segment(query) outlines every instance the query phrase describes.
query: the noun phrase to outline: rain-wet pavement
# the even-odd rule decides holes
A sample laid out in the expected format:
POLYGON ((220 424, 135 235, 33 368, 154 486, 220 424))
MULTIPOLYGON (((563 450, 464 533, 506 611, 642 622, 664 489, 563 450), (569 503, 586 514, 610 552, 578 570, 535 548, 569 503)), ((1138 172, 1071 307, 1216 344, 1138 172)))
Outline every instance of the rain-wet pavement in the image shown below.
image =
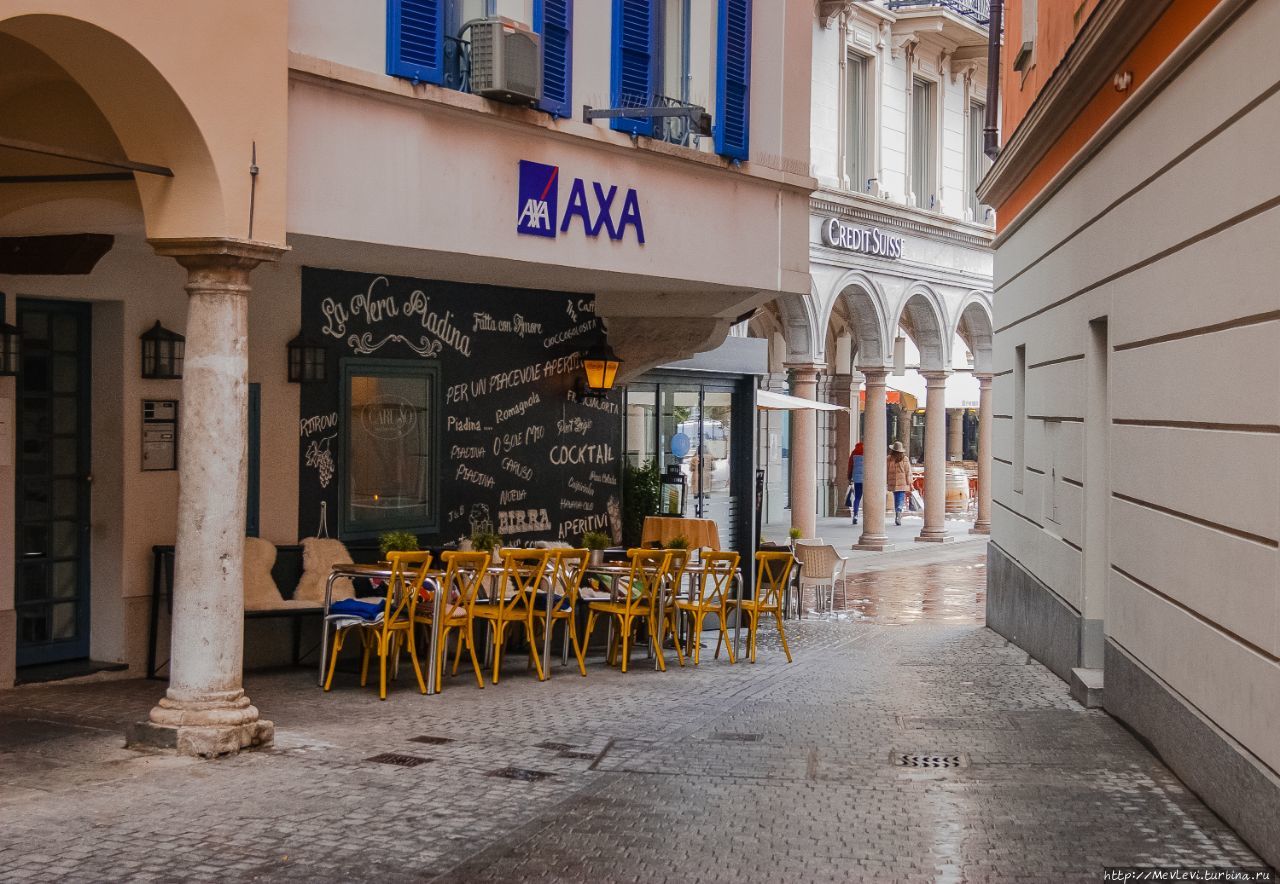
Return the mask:
POLYGON ((123 726, 146 714, 162 684, 136 680, 19 689, 0 696, 0 881, 420 881, 1099 881, 1104 865, 1258 866, 1250 850, 1127 732, 1105 713, 1077 706, 1061 681, 981 624, 984 543, 953 547, 859 560, 843 615, 787 622, 794 663, 786 663, 773 628, 763 635, 757 663, 731 664, 704 652, 702 666, 656 672, 639 657, 625 676, 589 658, 587 679, 558 667, 549 683, 537 683, 513 656, 500 685, 478 690, 463 672, 437 697, 422 697, 403 676, 384 703, 341 673, 332 694, 317 690, 312 669, 250 674, 246 689, 277 726, 277 748, 214 762, 130 753, 120 747, 123 726), (410 757, 410 766, 370 761, 385 752, 410 757))

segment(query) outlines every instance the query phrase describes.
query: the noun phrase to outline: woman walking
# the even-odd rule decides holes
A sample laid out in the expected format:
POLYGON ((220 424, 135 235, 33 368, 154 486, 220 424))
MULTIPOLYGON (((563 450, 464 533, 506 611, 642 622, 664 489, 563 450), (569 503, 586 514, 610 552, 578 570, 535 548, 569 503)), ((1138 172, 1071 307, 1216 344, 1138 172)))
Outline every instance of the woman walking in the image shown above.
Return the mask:
POLYGON ((863 443, 859 442, 855 446, 849 458, 848 471, 848 481, 851 487, 852 493, 851 499, 846 499, 846 505, 851 506, 852 518, 852 524, 857 526, 859 508, 863 493, 864 469, 864 452, 863 443))
POLYGON ((894 501, 895 525, 901 525, 901 518, 907 493, 911 491, 912 472, 910 462, 906 456, 903 444, 899 441, 895 441, 890 447, 890 453, 886 462, 887 482, 887 489, 893 493, 894 501))

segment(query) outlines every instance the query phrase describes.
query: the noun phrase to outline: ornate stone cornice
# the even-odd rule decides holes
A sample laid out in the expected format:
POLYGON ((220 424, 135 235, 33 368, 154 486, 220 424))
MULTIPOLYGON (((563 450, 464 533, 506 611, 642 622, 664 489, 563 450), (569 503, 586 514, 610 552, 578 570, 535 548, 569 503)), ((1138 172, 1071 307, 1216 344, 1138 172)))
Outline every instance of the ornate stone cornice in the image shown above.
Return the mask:
POLYGON ((832 20, 851 11, 855 5, 856 0, 817 0, 816 11, 821 26, 825 29, 830 27, 832 20))
POLYGON ((868 223, 872 225, 896 229, 926 238, 986 249, 991 249, 994 231, 988 234, 972 233, 955 229, 905 215, 900 209, 883 211, 862 205, 841 202, 815 195, 810 200, 811 213, 868 223))

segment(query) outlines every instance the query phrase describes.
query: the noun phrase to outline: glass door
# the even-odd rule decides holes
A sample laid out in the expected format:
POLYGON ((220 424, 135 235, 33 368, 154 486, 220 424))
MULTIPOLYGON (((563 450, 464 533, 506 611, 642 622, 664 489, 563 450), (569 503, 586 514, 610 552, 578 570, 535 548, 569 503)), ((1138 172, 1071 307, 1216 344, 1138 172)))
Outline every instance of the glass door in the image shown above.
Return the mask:
POLYGON ((19 666, 85 658, 89 655, 89 574, 90 307, 86 304, 21 300, 18 305, 18 323, 22 337, 22 358, 17 383, 17 425, 19 436, 16 511, 16 571, 17 662, 19 666))

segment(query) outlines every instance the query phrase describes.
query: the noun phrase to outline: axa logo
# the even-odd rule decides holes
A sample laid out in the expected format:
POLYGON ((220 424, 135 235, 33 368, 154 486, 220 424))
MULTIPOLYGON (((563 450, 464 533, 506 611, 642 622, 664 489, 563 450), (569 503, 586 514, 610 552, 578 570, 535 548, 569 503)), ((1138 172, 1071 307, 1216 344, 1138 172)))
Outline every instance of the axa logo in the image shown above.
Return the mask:
POLYGON ((519 166, 517 233, 554 238, 559 234, 571 232, 577 219, 586 235, 594 238, 605 232, 614 242, 623 240, 629 228, 633 230, 637 242, 644 245, 645 237, 638 193, 634 188, 628 188, 615 214, 615 206, 618 202, 619 187, 591 181, 589 198, 587 184, 581 177, 572 180, 563 216, 559 211, 560 170, 558 166, 521 160, 519 166))

